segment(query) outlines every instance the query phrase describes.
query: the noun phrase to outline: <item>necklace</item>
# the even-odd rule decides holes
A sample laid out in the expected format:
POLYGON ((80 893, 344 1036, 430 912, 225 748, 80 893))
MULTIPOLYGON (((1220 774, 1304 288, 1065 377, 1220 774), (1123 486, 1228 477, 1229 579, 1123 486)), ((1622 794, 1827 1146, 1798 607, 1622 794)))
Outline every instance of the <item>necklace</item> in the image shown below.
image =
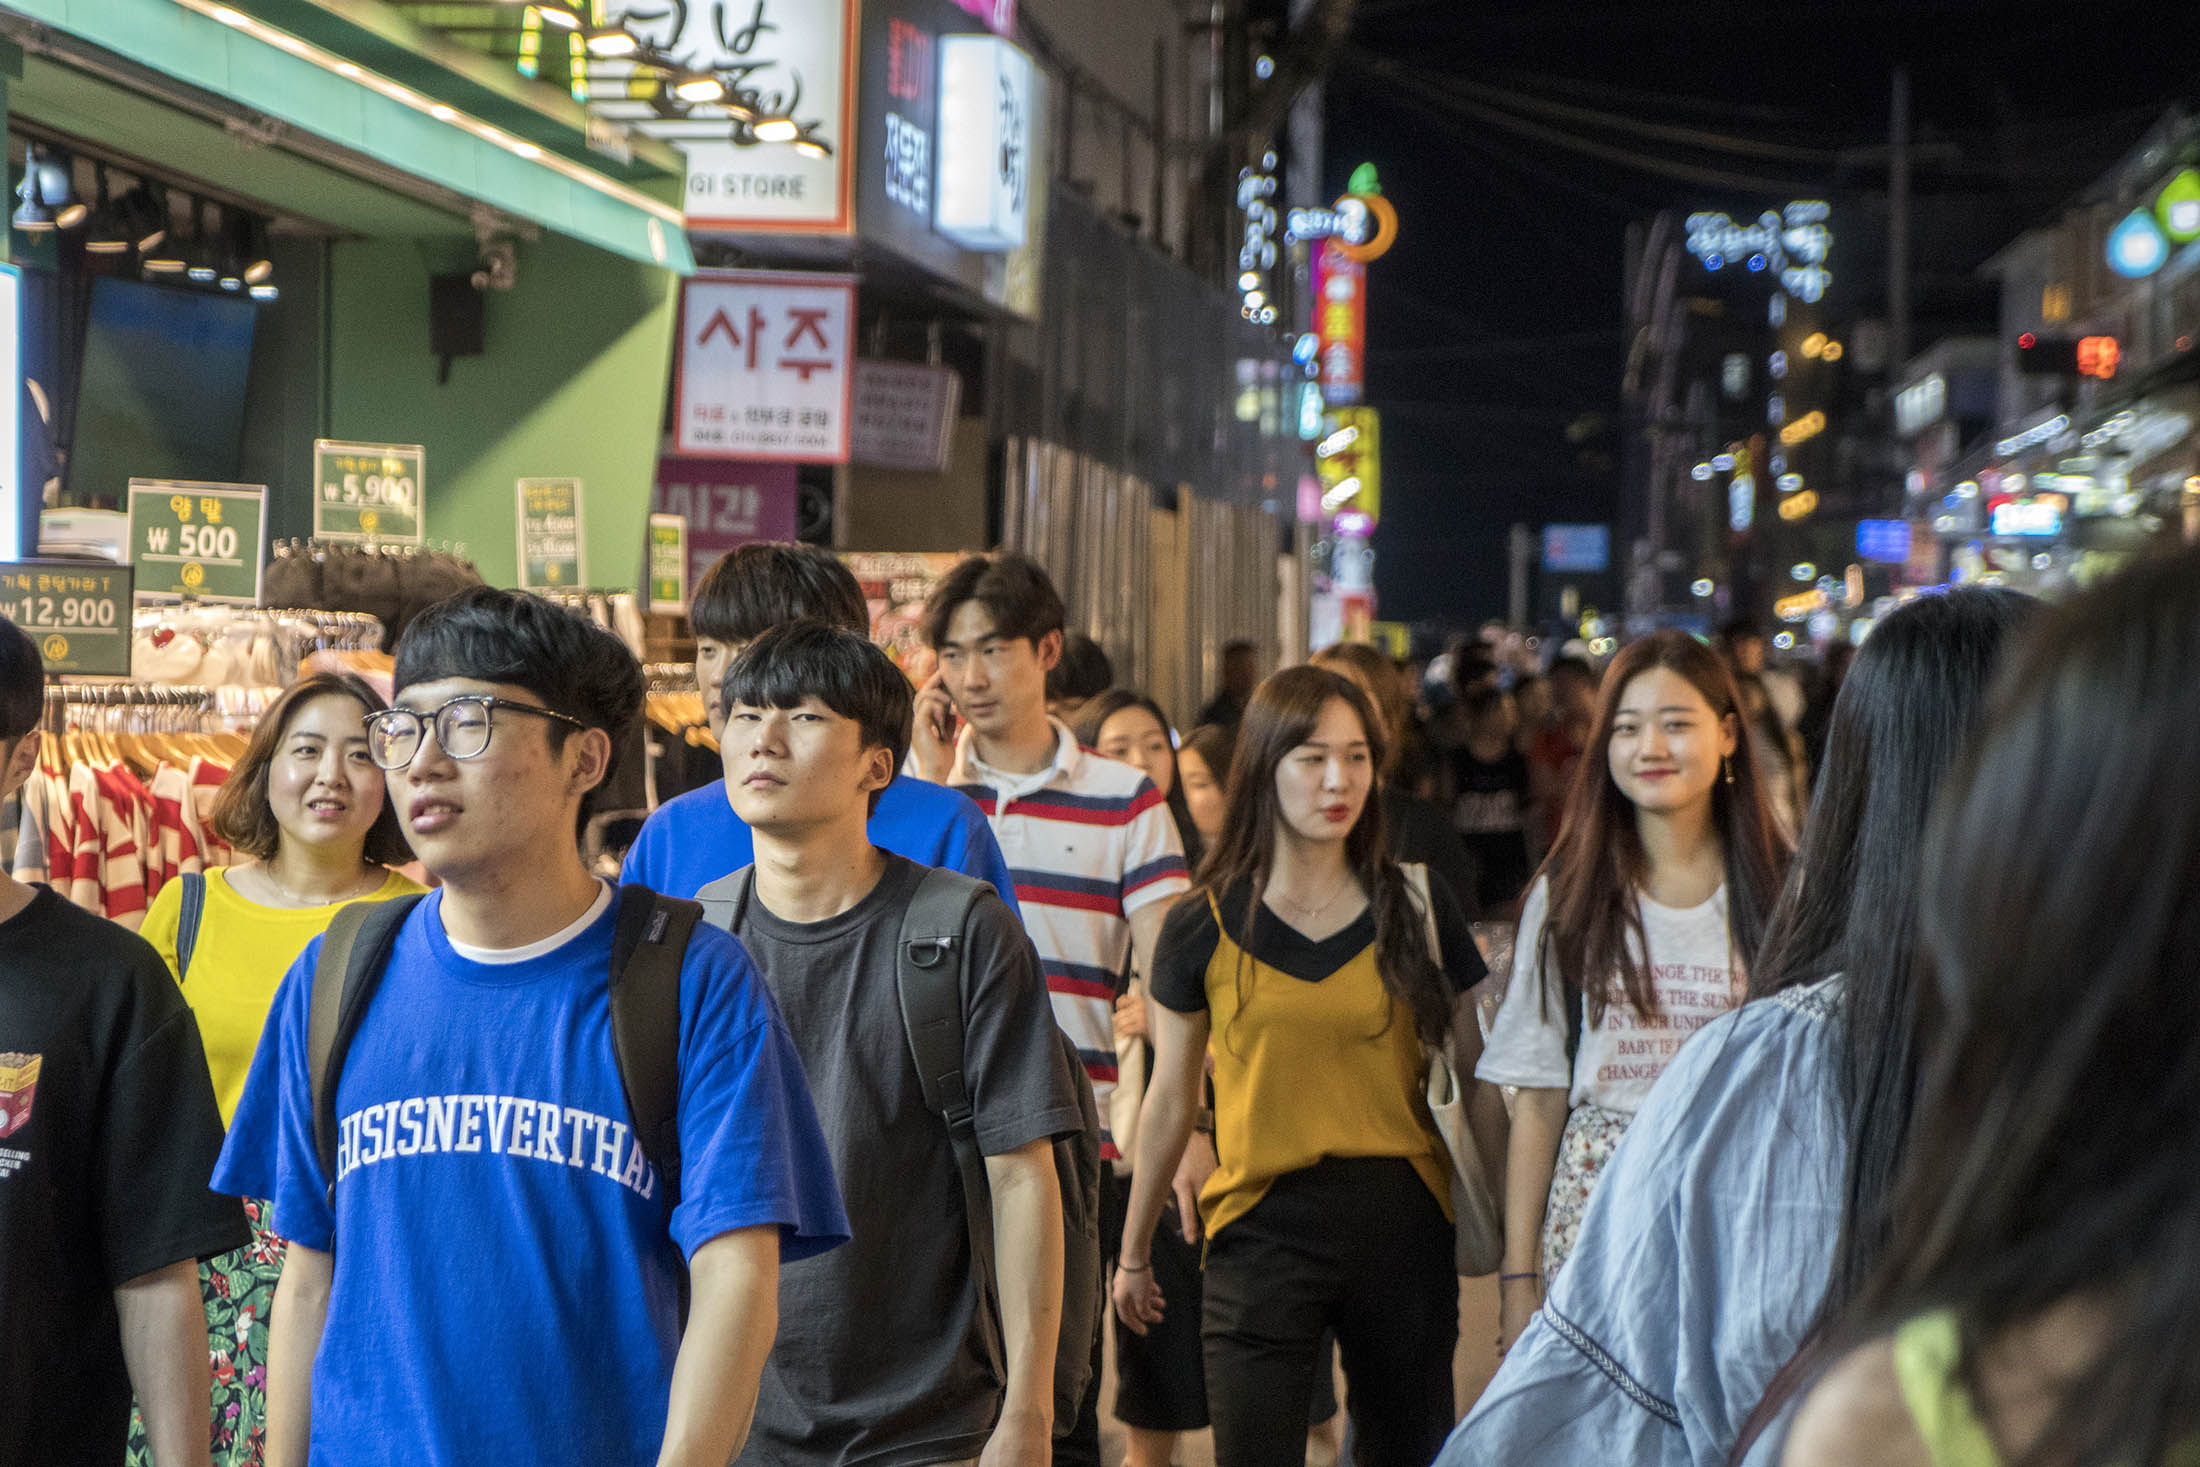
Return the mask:
POLYGON ((1305 918, 1312 919, 1327 911, 1352 883, 1353 873, 1348 869, 1328 897, 1318 905, 1309 907, 1296 901, 1276 886, 1271 886, 1267 889, 1282 903, 1305 918))
POLYGON ((366 894, 380 884, 384 874, 370 864, 364 873, 369 883, 348 891, 339 897, 325 899, 302 897, 292 892, 274 878, 270 864, 263 862, 258 867, 265 882, 297 907, 306 908, 337 904, 355 899, 366 894))

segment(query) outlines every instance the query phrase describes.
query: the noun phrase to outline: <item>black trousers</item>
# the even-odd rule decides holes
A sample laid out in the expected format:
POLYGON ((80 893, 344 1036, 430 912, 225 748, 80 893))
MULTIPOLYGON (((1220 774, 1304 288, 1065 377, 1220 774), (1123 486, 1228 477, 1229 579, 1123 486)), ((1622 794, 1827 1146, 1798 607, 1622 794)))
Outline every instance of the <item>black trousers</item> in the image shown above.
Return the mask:
POLYGON ((1317 1371, 1329 1368, 1318 1352, 1325 1328, 1334 1330, 1342 1355, 1358 1467, 1428 1467, 1453 1425, 1452 1363, 1459 1317, 1453 1228, 1411 1164, 1389 1158, 1330 1158, 1279 1179, 1257 1205, 1210 1241, 1206 1268, 1203 1349, 1217 1467, 1302 1467, 1306 1450, 1305 1410, 1317 1371))

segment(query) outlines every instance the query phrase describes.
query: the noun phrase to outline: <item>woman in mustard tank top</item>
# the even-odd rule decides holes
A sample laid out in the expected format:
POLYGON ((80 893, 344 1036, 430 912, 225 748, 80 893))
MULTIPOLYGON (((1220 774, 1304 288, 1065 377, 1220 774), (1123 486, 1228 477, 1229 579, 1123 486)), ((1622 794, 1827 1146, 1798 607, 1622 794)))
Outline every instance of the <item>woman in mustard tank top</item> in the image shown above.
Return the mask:
POLYGON ((1894 1204, 1884 1263, 1833 1337, 1854 1345, 1806 1398, 1781 1457, 1791 1467, 1854 1463, 1954 1467, 2159 1467, 2200 1459, 2200 989, 2200 550, 2151 559, 2049 615, 2007 680, 1976 757, 1941 800, 1925 846, 1921 917, 1935 984, 1925 1004, 1935 1038, 1894 1204))
MULTIPOLYGON (((1201 1330, 1217 1467, 1300 1467, 1306 1451, 1306 1407, 1324 1329, 1334 1329, 1348 1379, 1358 1459, 1366 1467, 1426 1467, 1454 1422, 1450 1369, 1458 1322, 1448 1158, 1430 1120, 1422 1086, 1423 1044, 1452 1036, 1462 1068, 1479 1053, 1479 1032, 1464 994, 1484 973, 1464 920, 1440 882, 1427 911, 1386 849, 1375 785, 1384 735, 1358 685, 1324 668, 1286 668, 1259 686, 1244 715, 1221 838, 1164 928, 1149 985, 1155 1064, 1140 1125, 1130 1210, 1112 1296, 1123 1327, 1141 1334, 1171 1308, 1138 1242, 1150 1237, 1193 1124, 1203 1068, 1212 1053, 1218 1167, 1199 1197, 1207 1247, 1201 1330)), ((1502 1104, 1493 1092, 1478 1096, 1477 1137, 1491 1168, 1502 1157, 1502 1104)))

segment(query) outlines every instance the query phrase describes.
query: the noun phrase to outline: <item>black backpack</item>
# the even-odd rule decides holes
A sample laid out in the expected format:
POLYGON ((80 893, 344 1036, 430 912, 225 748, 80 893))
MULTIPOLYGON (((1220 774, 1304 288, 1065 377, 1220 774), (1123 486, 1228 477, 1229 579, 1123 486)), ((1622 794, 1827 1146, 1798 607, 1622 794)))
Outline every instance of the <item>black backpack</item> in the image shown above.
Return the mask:
MULTIPOLYGON (((955 870, 928 869, 902 918, 897 944, 897 977, 899 1004, 926 1105, 945 1120, 961 1182, 974 1270, 980 1285, 979 1329, 997 1378, 1006 1380, 1006 1357, 1001 1335, 989 1179, 975 1136, 971 1089, 965 1070, 967 927, 971 910, 991 884, 955 870)), ((1093 1343, 1100 1327, 1102 1262, 1099 1232, 1100 1126, 1096 1103, 1075 1046, 1056 1029, 1063 1060, 1077 1080, 1081 1130, 1053 1144, 1064 1226, 1064 1298, 1055 1364, 1055 1436, 1064 1437, 1073 1429, 1092 1373, 1093 1343)), ((737 930, 750 898, 752 866, 712 882, 696 894, 706 920, 730 932, 737 930)))
MULTIPOLYGON (((678 1202, 681 1164, 677 1123, 680 972, 689 938, 702 913, 701 906, 630 884, 620 890, 611 964, 610 1007, 617 1067, 637 1143, 661 1180, 666 1217, 678 1202)), ((315 1144, 333 1206, 338 1147, 337 1084, 348 1049, 374 993, 405 918, 421 898, 417 894, 379 902, 361 901, 339 908, 323 937, 315 968, 308 1034, 315 1144)), ((684 1269, 679 1294, 683 1324, 688 1304, 684 1269)))

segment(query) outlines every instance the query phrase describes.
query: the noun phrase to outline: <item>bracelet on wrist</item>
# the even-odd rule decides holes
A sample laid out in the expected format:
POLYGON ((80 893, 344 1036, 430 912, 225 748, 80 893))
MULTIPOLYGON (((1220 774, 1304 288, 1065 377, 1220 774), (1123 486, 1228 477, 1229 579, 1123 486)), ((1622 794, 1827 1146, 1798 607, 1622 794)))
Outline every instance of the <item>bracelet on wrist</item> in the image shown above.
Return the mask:
POLYGON ((1150 1262, 1145 1265, 1135 1266, 1119 1261, 1117 1265, 1117 1272, 1136 1274, 1149 1273, 1153 1270, 1150 1262))
POLYGON ((1540 1280, 1542 1276, 1539 1272, 1501 1273, 1499 1277, 1501 1283, 1523 1280, 1540 1280))

